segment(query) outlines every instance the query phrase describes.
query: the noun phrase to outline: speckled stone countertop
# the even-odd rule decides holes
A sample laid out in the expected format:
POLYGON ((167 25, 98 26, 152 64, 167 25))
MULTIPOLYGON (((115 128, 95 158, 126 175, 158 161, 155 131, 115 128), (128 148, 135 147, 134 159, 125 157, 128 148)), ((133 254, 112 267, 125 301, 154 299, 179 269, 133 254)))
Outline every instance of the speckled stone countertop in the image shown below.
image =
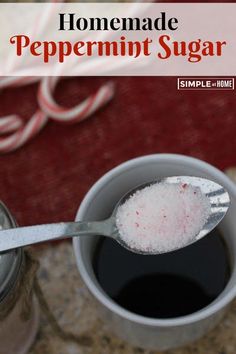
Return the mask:
MULTIPOLYGON (((45 317, 41 314, 41 320, 40 329, 33 347, 29 354, 120 354, 148 354, 161 353, 156 351, 147 351, 133 347, 114 336, 106 325, 99 320, 93 300, 89 294, 78 273, 74 258, 72 246, 70 242, 64 242, 55 246, 46 247, 37 252, 41 264, 39 275, 40 282, 46 298, 52 310, 63 328, 77 334, 85 332, 91 336, 93 343, 89 348, 81 347, 76 344, 68 342, 65 343, 54 335, 45 317)), ((212 331, 203 338, 191 345, 178 349, 165 352, 167 354, 236 354, 236 299, 232 304, 227 314, 221 323, 212 331)))
MULTIPOLYGON (((53 246, 48 245, 42 248, 36 250, 36 255, 40 261, 39 280, 45 296, 52 310, 63 329, 71 331, 76 334, 86 332, 91 338, 93 342, 89 347, 82 347, 74 343, 62 341, 54 335, 44 315, 41 316, 40 328, 35 343, 29 354, 161 354, 157 351, 146 351, 140 348, 134 347, 114 336, 109 328, 99 319, 94 301, 89 294, 79 275, 76 265, 72 246, 70 242, 64 242, 53 246)), ((227 314, 217 327, 201 339, 188 346, 173 350, 166 351, 165 354, 236 354, 236 299, 231 305, 227 314)), ((227 170, 229 176, 236 181, 236 169, 227 170)))

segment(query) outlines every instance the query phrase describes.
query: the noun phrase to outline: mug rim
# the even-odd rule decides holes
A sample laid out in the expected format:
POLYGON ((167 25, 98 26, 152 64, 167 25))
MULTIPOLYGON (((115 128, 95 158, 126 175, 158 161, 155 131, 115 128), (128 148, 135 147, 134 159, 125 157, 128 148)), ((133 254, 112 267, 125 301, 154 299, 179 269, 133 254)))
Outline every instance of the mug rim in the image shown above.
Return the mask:
MULTIPOLYGON (((162 319, 158 319, 139 315, 125 309, 116 303, 107 295, 105 296, 103 291, 94 283, 82 260, 81 247, 80 238, 74 238, 72 242, 78 270, 85 284, 96 299, 107 308, 121 317, 127 320, 144 325, 166 327, 179 326, 188 324, 202 320, 218 312, 230 303, 236 295, 236 284, 221 298, 208 305, 208 306, 194 313, 184 316, 174 318, 162 319)), ((178 154, 165 154, 152 154, 134 158, 126 161, 111 169, 95 182, 84 197, 76 214, 76 221, 81 220, 85 211, 88 207, 94 194, 109 180, 119 172, 120 175, 128 166, 129 168, 145 161, 166 161, 164 160, 179 162, 183 163, 188 162, 194 163, 196 167, 203 167, 211 173, 215 177, 223 181, 227 188, 229 188, 231 196, 236 199, 236 186, 224 173, 212 165, 202 160, 189 156, 178 154)))

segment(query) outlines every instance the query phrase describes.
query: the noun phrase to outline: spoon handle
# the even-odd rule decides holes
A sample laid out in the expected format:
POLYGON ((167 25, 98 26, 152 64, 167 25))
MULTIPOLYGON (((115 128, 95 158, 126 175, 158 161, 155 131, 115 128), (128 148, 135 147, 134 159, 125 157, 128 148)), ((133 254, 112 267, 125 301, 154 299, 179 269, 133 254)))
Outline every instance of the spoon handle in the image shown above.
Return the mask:
POLYGON ((52 240, 56 240, 63 239, 76 236, 95 235, 102 235, 109 236, 110 228, 111 226, 110 219, 102 221, 88 222, 84 221, 76 222, 64 222, 48 224, 30 226, 13 228, 9 229, 0 230, 0 252, 1 252, 24 246, 30 245, 47 241, 52 240))

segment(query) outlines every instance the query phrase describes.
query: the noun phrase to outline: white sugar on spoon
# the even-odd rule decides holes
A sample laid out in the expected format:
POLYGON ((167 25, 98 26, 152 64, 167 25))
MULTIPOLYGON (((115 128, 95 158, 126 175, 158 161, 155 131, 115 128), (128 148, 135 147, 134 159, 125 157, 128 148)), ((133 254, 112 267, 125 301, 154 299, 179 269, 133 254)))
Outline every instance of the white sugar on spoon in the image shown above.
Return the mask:
POLYGON ((0 231, 0 252, 15 248, 46 241, 80 236, 85 237, 96 235, 103 235, 112 238, 131 251, 143 254, 156 254, 168 252, 184 247, 202 238, 215 228, 225 215, 229 207, 230 199, 226 190, 220 185, 212 181, 203 178, 184 176, 164 178, 160 180, 139 186, 128 193, 118 202, 110 218, 102 221, 94 221, 64 222, 52 224, 30 226, 0 231))
POLYGON ((148 183, 140 186, 126 195, 120 202, 116 212, 116 222, 118 238, 116 238, 123 246, 134 252, 144 254, 158 254, 165 253, 179 249, 193 243, 205 236, 216 227, 226 214, 230 204, 230 199, 228 194, 223 187, 216 183, 207 179, 203 178, 187 176, 177 176, 175 177, 167 177, 160 180, 148 183))
POLYGON ((194 241, 195 236, 199 233, 206 222, 211 212, 211 205, 209 200, 201 191, 199 187, 194 187, 189 184, 183 183, 170 184, 165 182, 152 184, 137 191, 118 208, 117 212, 116 223, 122 240, 132 248, 145 252, 158 253, 168 252, 186 245, 194 241))

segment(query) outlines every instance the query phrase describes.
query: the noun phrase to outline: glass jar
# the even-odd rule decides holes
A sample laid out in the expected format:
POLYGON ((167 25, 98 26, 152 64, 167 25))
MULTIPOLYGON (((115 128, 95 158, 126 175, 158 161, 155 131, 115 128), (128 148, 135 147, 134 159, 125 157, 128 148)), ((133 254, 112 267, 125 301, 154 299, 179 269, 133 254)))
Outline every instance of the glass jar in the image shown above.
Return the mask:
MULTIPOLYGON (((38 329, 39 319, 39 313, 38 304, 33 294, 33 290, 27 283, 29 279, 31 280, 31 284, 33 284, 33 279, 29 278, 33 276, 33 273, 29 274, 30 263, 23 249, 16 249, 8 252, 0 253, 0 354, 23 354, 27 353, 35 338, 38 329)), ((15 220, 2 202, 0 202, 0 229, 8 229, 17 226, 15 220)))

